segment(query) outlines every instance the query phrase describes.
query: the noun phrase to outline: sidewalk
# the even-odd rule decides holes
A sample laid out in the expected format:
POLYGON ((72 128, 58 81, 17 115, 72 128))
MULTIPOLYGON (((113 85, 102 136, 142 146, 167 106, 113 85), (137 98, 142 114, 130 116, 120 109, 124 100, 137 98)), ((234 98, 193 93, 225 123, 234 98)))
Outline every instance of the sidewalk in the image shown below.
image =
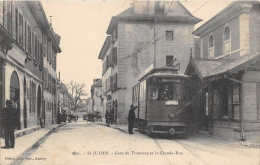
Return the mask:
MULTIPOLYGON (((38 144, 45 136, 56 128, 65 124, 67 123, 62 123, 64 124, 57 124, 44 127, 46 128, 41 128, 38 126, 27 129, 21 130, 15 132, 15 136, 17 137, 15 140, 15 148, 13 149, 0 149, 0 157, 1 165, 14 164, 14 161, 19 159, 20 158, 24 158, 23 154, 38 145, 38 144)), ((4 139, 1 138, 0 143, 1 147, 5 145, 4 139)))
MULTIPOLYGON (((193 135, 188 135, 190 136, 186 137, 194 140, 195 138, 199 138, 203 139, 207 141, 213 141, 217 143, 220 143, 220 145, 225 145, 229 144, 229 145, 233 143, 233 145, 237 146, 238 145, 247 147, 256 148, 260 148, 260 144, 256 143, 252 143, 248 141, 236 141, 231 139, 227 139, 222 137, 210 135, 206 132, 199 132, 193 135)), ((128 133, 128 124, 121 124, 119 125, 113 124, 109 126, 112 128, 117 129, 126 133, 128 133)), ((102 121, 104 122, 98 122, 98 123, 106 126, 105 120, 102 121)), ((138 129, 134 128, 134 132, 135 131, 138 129)))

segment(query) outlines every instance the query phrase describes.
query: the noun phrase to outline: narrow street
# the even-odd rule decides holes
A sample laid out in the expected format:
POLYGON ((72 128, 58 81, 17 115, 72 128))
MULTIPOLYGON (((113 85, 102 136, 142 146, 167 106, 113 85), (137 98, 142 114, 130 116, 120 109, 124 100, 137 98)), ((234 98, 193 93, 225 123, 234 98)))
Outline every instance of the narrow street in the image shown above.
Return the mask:
POLYGON ((171 165, 175 164, 188 165, 192 164, 207 165, 217 165, 224 164, 233 165, 256 164, 259 160, 259 149, 247 148, 240 145, 235 146, 232 142, 232 146, 216 144, 212 144, 212 141, 208 140, 208 141, 200 137, 182 138, 176 138, 158 137, 152 138, 137 131, 132 136, 122 131, 96 123, 79 122, 77 123, 68 123, 68 124, 58 128, 41 142, 39 146, 27 153, 17 164, 27 165, 28 164, 44 164, 48 165, 53 164, 88 164, 125 164, 134 165, 138 164, 171 165))

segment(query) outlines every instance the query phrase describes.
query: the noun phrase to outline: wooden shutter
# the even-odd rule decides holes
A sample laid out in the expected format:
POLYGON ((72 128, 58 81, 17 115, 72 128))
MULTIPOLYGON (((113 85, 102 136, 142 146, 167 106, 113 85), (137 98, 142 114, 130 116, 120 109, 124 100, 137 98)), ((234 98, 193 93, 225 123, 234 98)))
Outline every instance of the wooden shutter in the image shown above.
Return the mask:
POLYGON ((4 17, 4 2, 2 1, 0 1, 0 25, 4 26, 3 25, 4 17))
POLYGON ((7 29, 7 1, 4 1, 3 5, 4 7, 4 28, 7 29))
POLYGON ((52 42, 48 42, 48 52, 47 59, 50 60, 52 52, 52 42))
POLYGON ((113 92, 114 89, 113 88, 113 76, 110 76, 110 88, 113 92))
POLYGON ((31 56, 31 29, 29 25, 28 26, 28 52, 31 56))
POLYGON ((28 28, 26 20, 25 22, 25 27, 24 25, 25 31, 25 51, 28 52, 28 28))
POLYGON ((22 18, 22 41, 23 39, 22 44, 23 42, 22 46, 25 51, 26 48, 26 34, 25 36, 26 26, 25 28, 26 25, 25 20, 26 19, 22 18))
POLYGON ((12 6, 12 35, 15 40, 16 38, 16 17, 15 13, 16 7, 15 9, 15 4, 13 1, 12 6))
POLYGON ((12 2, 10 1, 6 1, 7 3, 7 29, 10 35, 12 34, 12 2))
POLYGON ((34 42, 35 39, 33 31, 31 37, 32 38, 31 42, 32 42, 31 46, 32 45, 31 49, 31 53, 34 60, 35 58, 35 51, 34 53, 35 49, 35 40, 34 42))
POLYGON ((43 40, 42 51, 44 56, 47 56, 47 42, 48 44, 47 40, 47 36, 43 35, 43 40))

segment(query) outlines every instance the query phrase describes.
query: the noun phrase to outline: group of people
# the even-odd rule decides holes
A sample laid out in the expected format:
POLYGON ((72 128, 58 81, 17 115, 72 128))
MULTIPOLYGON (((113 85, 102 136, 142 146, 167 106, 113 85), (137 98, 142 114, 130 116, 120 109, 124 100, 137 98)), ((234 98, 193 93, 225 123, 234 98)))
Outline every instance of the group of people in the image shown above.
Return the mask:
POLYGON ((110 112, 107 110, 106 111, 105 115, 106 123, 110 122, 112 125, 114 122, 114 112, 113 107, 110 112))
POLYGON ((4 132, 5 146, 1 147, 1 148, 5 149, 14 148, 15 146, 15 138, 14 133, 17 128, 19 128, 20 123, 19 120, 19 111, 15 107, 12 101, 10 100, 6 100, 6 106, 7 107, 3 108, 1 115, 1 125, 3 128, 4 132))
MULTIPOLYGON (((130 108, 128 116, 128 130, 129 134, 134 134, 133 132, 133 128, 136 116, 135 117, 135 113, 134 110, 138 107, 136 106, 131 105, 130 108)), ((114 121, 114 113, 113 108, 109 114, 109 112, 107 109, 105 115, 106 123, 108 124, 109 121, 112 125, 114 121)))

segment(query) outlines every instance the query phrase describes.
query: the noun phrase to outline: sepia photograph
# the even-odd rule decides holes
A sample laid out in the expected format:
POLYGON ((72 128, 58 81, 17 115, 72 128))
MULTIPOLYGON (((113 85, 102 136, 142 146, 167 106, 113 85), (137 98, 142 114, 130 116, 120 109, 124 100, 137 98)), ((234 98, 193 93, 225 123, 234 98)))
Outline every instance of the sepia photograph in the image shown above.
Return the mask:
POLYGON ((12 1, 0 0, 0 165, 205 165, 260 165, 260 1, 243 0, 239 1, 222 0, 72 0, 12 1))

